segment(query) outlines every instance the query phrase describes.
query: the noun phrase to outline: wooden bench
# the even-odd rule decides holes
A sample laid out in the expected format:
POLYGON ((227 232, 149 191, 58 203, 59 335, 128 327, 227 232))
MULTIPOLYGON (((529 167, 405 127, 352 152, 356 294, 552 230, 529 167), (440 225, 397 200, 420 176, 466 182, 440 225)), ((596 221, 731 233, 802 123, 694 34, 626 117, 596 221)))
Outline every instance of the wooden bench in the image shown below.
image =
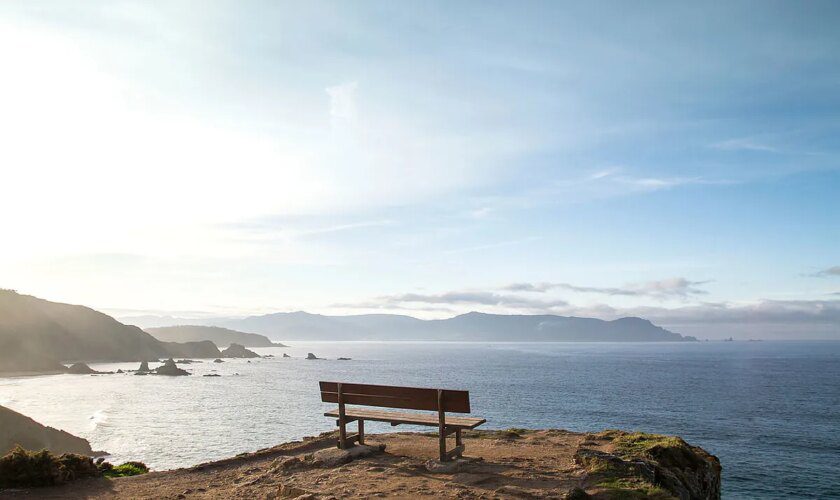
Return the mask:
POLYGON ((339 428, 338 447, 344 449, 356 442, 364 444, 364 420, 388 422, 393 426, 403 424, 437 426, 439 431, 439 441, 440 461, 446 461, 463 454, 462 429, 475 429, 487 420, 479 418, 446 416, 445 412, 470 413, 469 395, 468 391, 330 382, 319 381, 322 402, 337 403, 339 407, 323 414, 328 417, 337 418, 336 424, 339 428), (356 408, 348 409, 345 405, 355 405, 401 409, 437 411, 437 415, 431 414, 399 412, 356 408), (347 437, 346 424, 354 421, 358 421, 358 433, 347 437), (446 451, 446 436, 455 433, 456 447, 450 451, 446 451))

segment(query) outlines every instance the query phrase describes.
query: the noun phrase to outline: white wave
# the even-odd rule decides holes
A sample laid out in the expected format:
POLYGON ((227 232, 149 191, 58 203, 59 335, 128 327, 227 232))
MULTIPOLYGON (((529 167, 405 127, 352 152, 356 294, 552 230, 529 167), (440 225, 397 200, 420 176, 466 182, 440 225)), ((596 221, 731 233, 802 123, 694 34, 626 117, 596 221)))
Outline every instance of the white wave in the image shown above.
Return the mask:
POLYGON ((95 429, 101 425, 105 424, 108 420, 108 416, 105 410, 96 410, 93 415, 89 417, 91 424, 91 430, 95 429))

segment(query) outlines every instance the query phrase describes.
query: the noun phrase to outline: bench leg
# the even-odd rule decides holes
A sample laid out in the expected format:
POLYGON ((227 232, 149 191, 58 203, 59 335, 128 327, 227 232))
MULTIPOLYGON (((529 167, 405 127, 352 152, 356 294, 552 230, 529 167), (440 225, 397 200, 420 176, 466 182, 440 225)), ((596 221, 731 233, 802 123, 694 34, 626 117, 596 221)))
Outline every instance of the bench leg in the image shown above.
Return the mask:
POLYGON ((346 439, 347 435, 346 430, 346 425, 344 421, 340 417, 339 422, 339 432, 338 449, 346 449, 347 447, 346 439))
POLYGON ((462 431, 459 427, 456 431, 456 446, 460 446, 463 444, 462 441, 462 431))
POLYGON ((347 420, 345 412, 345 406, 343 398, 342 384, 340 382, 337 386, 339 417, 338 421, 339 425, 339 432, 338 449, 347 449, 347 444, 346 437, 347 439, 346 428, 347 420))
POLYGON ((446 454, 446 436, 445 415, 443 395, 443 391, 439 388, 437 391, 437 405, 439 421, 439 447, 440 461, 442 462, 447 461, 448 458, 446 454))
POLYGON ((358 423, 358 444, 363 445, 364 445, 364 420, 359 418, 358 423))

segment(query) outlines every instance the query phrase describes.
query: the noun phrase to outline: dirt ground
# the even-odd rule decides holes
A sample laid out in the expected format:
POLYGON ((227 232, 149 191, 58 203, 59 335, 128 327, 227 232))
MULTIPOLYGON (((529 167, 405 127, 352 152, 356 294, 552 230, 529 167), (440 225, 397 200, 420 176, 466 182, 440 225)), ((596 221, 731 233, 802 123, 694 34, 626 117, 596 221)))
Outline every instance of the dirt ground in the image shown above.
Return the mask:
POLYGON ((393 433, 367 436, 368 456, 360 456, 347 463, 347 454, 335 448, 335 436, 324 435, 186 469, 158 472, 128 478, 81 480, 64 486, 29 490, 7 490, 0 493, 1 498, 73 499, 127 498, 134 499, 202 499, 347 498, 370 497, 405 498, 564 498, 567 492, 580 484, 586 472, 574 462, 573 455, 584 440, 584 435, 560 430, 523 431, 490 431, 469 433, 464 439, 466 450, 462 461, 440 465, 435 459, 439 444, 435 435, 412 433, 393 433), (381 452, 378 445, 386 445, 381 452))

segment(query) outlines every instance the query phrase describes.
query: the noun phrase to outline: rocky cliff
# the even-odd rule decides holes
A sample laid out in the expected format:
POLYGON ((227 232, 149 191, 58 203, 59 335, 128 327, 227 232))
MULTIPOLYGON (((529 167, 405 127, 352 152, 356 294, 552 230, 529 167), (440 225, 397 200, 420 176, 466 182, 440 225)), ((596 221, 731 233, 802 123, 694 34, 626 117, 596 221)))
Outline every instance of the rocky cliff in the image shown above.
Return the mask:
POLYGON ((84 306, 56 303, 8 290, 0 290, 0 373, 19 372, 55 372, 64 371, 59 361, 141 361, 172 357, 215 357, 219 355, 218 349, 210 342, 202 342, 182 344, 163 343, 137 327, 122 324, 109 316, 84 306))
POLYGON ((64 431, 45 426, 28 417, 7 408, 0 406, 0 456, 4 455, 18 445, 30 450, 37 450, 46 449, 56 454, 67 453, 75 453, 89 456, 93 454, 89 442, 82 438, 74 436, 64 431))

